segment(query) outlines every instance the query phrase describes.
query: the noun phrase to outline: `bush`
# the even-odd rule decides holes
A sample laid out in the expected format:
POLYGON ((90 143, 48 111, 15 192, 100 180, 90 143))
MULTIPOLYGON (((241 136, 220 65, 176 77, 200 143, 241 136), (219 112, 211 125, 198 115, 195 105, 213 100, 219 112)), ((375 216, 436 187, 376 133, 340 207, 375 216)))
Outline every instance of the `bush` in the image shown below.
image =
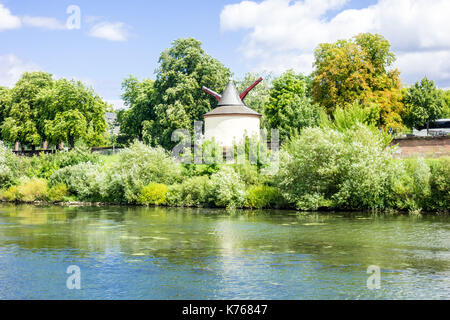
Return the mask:
POLYGON ((20 171, 19 167, 20 165, 18 157, 11 152, 3 143, 4 142, 0 141, 0 188, 10 187, 16 180, 20 171))
POLYGON ((430 171, 431 175, 430 180, 430 188, 431 196, 428 203, 428 209, 434 209, 449 210, 450 206, 450 158, 442 158, 438 159, 429 161, 430 171))
POLYGON ((163 149, 159 147, 155 148, 149 147, 139 142, 136 142, 120 153, 118 161, 108 168, 102 190, 104 195, 112 195, 115 202, 120 202, 135 203, 141 189, 151 183, 159 183, 169 185, 179 181, 181 178, 181 172, 180 165, 174 162, 170 155, 163 149))
POLYGON ((278 208, 282 206, 283 200, 280 191, 276 188, 264 185, 255 186, 250 188, 247 195, 246 206, 250 208, 255 208, 259 209, 266 208, 278 208))
POLYGON ((392 207, 400 209, 417 210, 424 209, 431 193, 429 181, 430 179, 430 169, 423 159, 402 159, 400 165, 397 169, 397 173, 396 178, 392 186, 392 197, 394 201, 391 204, 392 207))
POLYGON ((67 185, 63 183, 58 183, 60 184, 55 185, 48 190, 47 195, 48 200, 52 201, 53 202, 59 202, 63 201, 65 197, 69 196, 69 191, 67 185))
POLYGON ((47 189, 47 181, 43 179, 35 178, 34 179, 24 180, 18 187, 18 192, 20 195, 20 200, 26 202, 31 202, 39 200, 44 200, 46 195, 47 189))
POLYGON ((14 202, 15 201, 20 201, 20 199, 21 197, 17 186, 12 186, 7 189, 8 190, 3 190, 1 193, 1 200, 4 201, 14 202))
POLYGON ((245 185, 241 180, 240 176, 231 168, 227 166, 223 166, 221 170, 211 176, 211 180, 210 182, 211 186, 208 198, 213 202, 215 206, 220 207, 234 208, 243 206, 246 198, 245 185))
POLYGON ((170 186, 168 195, 167 196, 168 204, 175 206, 198 207, 207 205, 211 202, 209 198, 210 182, 209 178, 206 176, 201 176, 197 177, 194 177, 184 180, 182 184, 170 186))
POLYGON ((52 154, 46 154, 42 153, 38 156, 35 156, 28 160, 28 168, 27 175, 31 177, 39 177, 48 179, 58 169, 79 164, 88 162, 95 163, 99 163, 99 155, 91 152, 90 148, 84 147, 76 147, 69 151, 62 151, 52 154))
POLYGON ((101 187, 104 176, 102 172, 102 166, 88 162, 86 163, 82 163, 72 166, 65 167, 54 172, 50 178, 50 185, 55 186, 59 184, 65 184, 68 188, 69 192, 77 196, 78 200, 89 201, 102 201, 101 192, 101 187))
POLYGON ((321 207, 362 209, 367 208, 385 208, 387 204, 386 200, 391 182, 396 174, 395 162, 392 161, 392 149, 384 147, 384 141, 381 135, 364 125, 358 123, 351 129, 342 132, 329 128, 305 128, 301 134, 291 140, 284 146, 280 156, 280 169, 276 178, 277 183, 285 198, 299 209, 310 210, 316 210, 321 207))
POLYGON ((156 205, 165 205, 167 202, 166 198, 168 191, 168 187, 163 184, 152 183, 142 188, 137 199, 138 204, 151 205, 149 204, 156 205))

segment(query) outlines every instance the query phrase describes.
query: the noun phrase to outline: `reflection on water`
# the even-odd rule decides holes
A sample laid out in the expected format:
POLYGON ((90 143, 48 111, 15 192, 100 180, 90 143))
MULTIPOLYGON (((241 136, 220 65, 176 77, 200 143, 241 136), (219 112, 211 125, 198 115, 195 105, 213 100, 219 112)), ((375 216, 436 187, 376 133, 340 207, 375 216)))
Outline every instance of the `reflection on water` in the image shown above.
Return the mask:
POLYGON ((0 206, 0 299, 260 299, 450 299, 450 217, 418 217, 360 214, 308 214, 286 211, 240 212, 230 214, 222 210, 106 207, 78 208, 19 206, 0 206), (82 290, 68 290, 66 286, 66 268, 74 264, 81 268, 82 290), (365 286, 369 275, 365 272, 370 264, 381 267, 381 290, 370 290, 365 286))

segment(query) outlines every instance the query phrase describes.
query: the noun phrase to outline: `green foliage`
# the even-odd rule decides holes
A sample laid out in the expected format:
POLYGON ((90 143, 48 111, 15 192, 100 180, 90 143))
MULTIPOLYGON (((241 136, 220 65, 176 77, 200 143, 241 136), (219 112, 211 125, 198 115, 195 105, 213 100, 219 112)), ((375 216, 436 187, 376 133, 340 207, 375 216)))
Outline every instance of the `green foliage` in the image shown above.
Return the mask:
POLYGON ((248 107, 261 114, 262 114, 261 123, 263 127, 266 127, 266 120, 264 110, 270 99, 271 84, 273 79, 273 74, 269 73, 260 74, 249 72, 244 75, 244 77, 239 80, 236 86, 239 92, 243 92, 245 90, 250 86, 260 77, 264 78, 260 83, 249 92, 245 99, 245 103, 248 107))
POLYGON ((450 158, 447 157, 429 161, 430 170, 431 174, 430 181, 431 198, 428 202, 428 208, 431 209, 449 210, 450 206, 450 158))
POLYGON ((17 190, 19 195, 19 199, 24 202, 31 202, 45 199, 47 190, 47 181, 44 179, 32 178, 34 179, 26 179, 18 186, 17 190))
POLYGON ((167 202, 167 196, 168 190, 167 185, 154 183, 150 183, 149 185, 143 187, 140 192, 137 199, 137 203, 145 205, 165 205, 167 202))
POLYGON ((13 143, 17 141, 25 145, 30 145, 34 147, 39 145, 45 135, 41 122, 43 118, 43 107, 38 101, 38 97, 41 91, 51 87, 53 84, 52 75, 44 72, 25 72, 17 82, 11 92, 10 100, 7 108, 7 114, 3 114, 5 119, 1 126, 2 139, 13 143))
POLYGON ((285 198, 299 209, 317 209, 322 207, 337 208, 387 208, 386 197, 391 179, 395 174, 395 166, 391 159, 391 149, 386 149, 380 135, 374 133, 372 128, 359 124, 344 132, 341 132, 327 128, 309 128, 305 130, 286 144, 281 155, 279 172, 277 178, 277 183, 285 198))
POLYGON ((42 91, 39 96, 39 104, 42 105, 42 118, 45 135, 51 143, 57 144, 62 141, 67 141, 73 149, 76 140, 82 139, 91 146, 99 146, 105 142, 103 135, 105 134, 107 127, 105 116, 107 106, 93 90, 86 87, 79 81, 69 81, 65 79, 61 79, 56 81, 52 87, 42 91))
POLYGON ((270 92, 269 103, 265 105, 264 113, 269 128, 278 129, 282 142, 296 131, 300 131, 302 128, 316 126, 318 121, 321 109, 316 105, 313 104, 311 98, 309 97, 308 78, 300 74, 296 74, 291 70, 284 73, 279 77, 273 80, 273 87, 270 92))
POLYGON ((327 128, 341 132, 346 132, 346 131, 354 128, 359 125, 364 125, 375 134, 380 135, 383 142, 383 145, 387 147, 392 141, 393 137, 390 133, 383 129, 378 129, 372 114, 371 109, 362 107, 361 105, 355 102, 346 108, 339 107, 334 110, 330 118, 325 112, 320 115, 319 125, 323 128, 327 128))
POLYGON ((232 168, 225 166, 221 168, 221 170, 211 176, 210 181, 211 181, 210 196, 215 206, 220 207, 235 208, 242 207, 244 204, 246 195, 245 186, 240 177, 232 168))
POLYGON ((281 206, 283 197, 282 198, 281 192, 277 188, 264 185, 260 185, 249 188, 245 205, 250 208, 262 209, 263 208, 277 208, 281 206))
POLYGON ((113 163, 105 172, 106 174, 103 187, 104 196, 109 198, 110 201, 119 202, 135 203, 140 190, 145 186, 151 183, 160 183, 168 185, 175 183, 181 179, 181 171, 180 167, 165 150, 160 147, 155 148, 149 147, 140 142, 135 142, 130 147, 123 150, 119 155, 117 162, 113 163))
POLYGON ((417 82, 406 90, 406 94, 404 98, 404 103, 406 107, 405 123, 411 128, 416 128, 420 126, 423 126, 431 121, 438 119, 443 115, 445 104, 444 98, 442 94, 435 86, 434 82, 425 77, 419 82, 417 82))
POLYGON ((168 196, 167 194, 168 204, 174 206, 197 207, 208 206, 212 200, 209 199, 210 195, 210 179, 206 176, 197 176, 185 180, 180 184, 170 186, 168 196))
POLYGON ((19 175, 19 166, 20 168, 19 159, 2 143, 4 142, 0 141, 0 188, 4 188, 9 186, 15 182, 19 175))
POLYGON ((59 202, 63 201, 65 197, 69 196, 69 191, 67 186, 63 183, 59 183, 50 188, 47 192, 47 199, 53 202, 59 202))
POLYGON ((71 194, 75 195, 79 200, 86 201, 98 201, 102 199, 101 193, 102 181, 103 177, 102 168, 99 164, 93 164, 88 162, 61 168, 53 173, 50 178, 50 185, 55 186, 59 184, 65 184, 71 194))
POLYGON ((27 176, 32 177, 38 177, 48 179, 53 173, 55 171, 61 168, 74 165, 85 162, 98 163, 100 157, 96 154, 91 152, 90 148, 84 147, 76 147, 69 151, 62 151, 52 154, 46 154, 42 153, 38 156, 33 156, 32 158, 24 160, 28 162, 27 169, 27 176))
POLYGON ((393 195, 391 195, 394 201, 390 206, 401 209, 413 210, 420 210, 426 208, 426 202, 431 194, 430 186, 429 182, 431 174, 430 173, 430 169, 423 159, 403 159, 401 162, 401 166, 398 167, 396 178, 392 186, 393 195))
POLYGON ((147 128, 152 130, 146 134, 152 136, 152 144, 159 144, 169 150, 175 145, 171 140, 172 132, 177 129, 186 129, 193 132, 193 121, 202 120, 202 115, 211 110, 216 104, 215 98, 201 91, 202 86, 206 86, 212 89, 223 88, 232 73, 216 59, 205 53, 201 46, 201 42, 192 38, 174 40, 170 48, 163 51, 160 56, 156 79, 154 84, 155 96, 155 108, 156 120, 152 126, 147 128))
POLYGON ((125 141, 130 142, 136 139, 143 140, 145 135, 146 143, 151 144, 151 128, 154 122, 157 118, 154 108, 154 81, 150 79, 144 79, 143 81, 139 82, 137 78, 130 76, 122 82, 122 88, 124 92, 122 95, 125 105, 129 107, 128 109, 119 111, 118 116, 118 122, 120 126, 121 139, 125 141))
POLYGON ((20 194, 17 186, 12 186, 7 189, 0 192, 0 198, 2 201, 6 201, 11 202, 20 201, 21 196, 20 194))

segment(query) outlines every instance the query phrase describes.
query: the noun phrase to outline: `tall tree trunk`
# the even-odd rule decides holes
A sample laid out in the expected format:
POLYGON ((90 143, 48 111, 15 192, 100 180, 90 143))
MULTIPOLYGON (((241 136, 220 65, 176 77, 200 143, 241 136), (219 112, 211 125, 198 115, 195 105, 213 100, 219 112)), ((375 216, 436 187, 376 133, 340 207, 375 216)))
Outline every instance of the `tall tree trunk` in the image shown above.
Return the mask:
POLYGON ((427 137, 429 134, 429 119, 427 122, 427 137))
POLYGON ((15 148, 14 149, 15 151, 19 151, 19 147, 20 145, 18 141, 16 141, 15 144, 15 148))

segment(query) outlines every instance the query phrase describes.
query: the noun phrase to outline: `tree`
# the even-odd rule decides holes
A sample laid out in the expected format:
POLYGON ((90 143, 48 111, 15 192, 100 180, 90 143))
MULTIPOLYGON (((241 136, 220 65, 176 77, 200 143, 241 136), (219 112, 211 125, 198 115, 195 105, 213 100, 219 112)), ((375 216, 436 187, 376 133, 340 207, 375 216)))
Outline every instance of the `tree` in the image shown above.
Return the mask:
POLYGON ((11 104, 1 128, 2 138, 13 143, 17 141, 24 145, 30 145, 33 149, 40 144, 44 137, 43 127, 39 125, 40 119, 42 119, 40 106, 36 101, 41 90, 51 87, 53 85, 52 74, 41 72, 26 72, 22 76, 11 90, 11 104))
POLYGON ((122 82, 122 88, 124 91, 122 98, 128 109, 119 111, 118 116, 118 121, 120 125, 121 140, 125 142, 129 142, 135 139, 143 140, 144 132, 144 122, 147 121, 146 123, 152 125, 156 119, 156 115, 154 107, 154 81, 150 79, 146 79, 140 82, 137 78, 130 76, 122 82))
POLYGON ((441 93, 444 100, 444 108, 442 113, 442 117, 445 118, 450 118, 450 90, 441 90, 441 93))
POLYGON ((245 90, 254 83, 254 81, 260 77, 264 80, 261 82, 250 91, 246 97, 244 103, 250 108, 259 113, 263 113, 265 105, 269 104, 271 84, 274 76, 270 73, 266 73, 260 74, 252 72, 247 72, 242 79, 238 80, 236 86, 239 92, 243 92, 245 90))
POLYGON ((1 126, 5 118, 9 114, 9 110, 11 105, 11 90, 5 87, 0 87, 0 126, 1 126))
POLYGON ((151 127, 147 125, 151 130, 146 132, 146 137, 150 136, 153 145, 159 144, 168 149, 172 148, 176 143, 171 141, 172 132, 177 129, 186 129, 193 132, 193 122, 203 120, 203 114, 211 110, 217 103, 213 96, 204 93, 201 89, 203 85, 219 92, 226 84, 231 73, 221 62, 205 53, 201 46, 201 42, 193 38, 173 40, 172 46, 161 53, 159 60, 159 66, 156 71, 157 75, 154 85, 155 95, 154 106, 156 119, 151 127))
POLYGON ((401 97, 401 83, 398 69, 390 69, 396 57, 390 50, 390 44, 383 36, 376 34, 364 33, 356 36, 350 40, 340 40, 335 43, 328 43, 320 44, 315 52, 315 57, 312 88, 312 95, 315 101, 327 109, 328 113, 332 114, 336 107, 347 107, 355 102, 359 102, 377 114, 377 125, 386 126, 399 131, 403 128, 401 116, 404 112, 401 97))
POLYGON ((317 125, 320 115, 321 110, 318 106, 313 104, 311 99, 308 95, 308 78, 300 74, 295 74, 291 69, 279 77, 274 79, 272 83, 273 87, 270 92, 269 103, 265 106, 264 113, 269 128, 278 129, 281 141, 283 141, 290 135, 296 131, 300 131, 302 128, 317 125))
POLYGON ((436 87, 433 81, 425 77, 419 82, 417 82, 412 86, 406 90, 406 94, 404 98, 404 102, 406 106, 407 112, 405 118, 405 122, 410 128, 415 128, 426 125, 427 127, 427 135, 429 132, 429 122, 438 119, 443 114, 445 102, 441 92, 436 87))
POLYGON ((88 145, 97 146, 105 142, 104 135, 107 128, 105 113, 108 106, 92 89, 86 87, 79 81, 61 79, 56 81, 52 87, 42 91, 39 96, 39 102, 42 112, 41 114, 42 118, 40 125, 44 128, 45 136, 51 143, 56 144, 66 140, 73 149, 76 140, 83 139, 88 145))

